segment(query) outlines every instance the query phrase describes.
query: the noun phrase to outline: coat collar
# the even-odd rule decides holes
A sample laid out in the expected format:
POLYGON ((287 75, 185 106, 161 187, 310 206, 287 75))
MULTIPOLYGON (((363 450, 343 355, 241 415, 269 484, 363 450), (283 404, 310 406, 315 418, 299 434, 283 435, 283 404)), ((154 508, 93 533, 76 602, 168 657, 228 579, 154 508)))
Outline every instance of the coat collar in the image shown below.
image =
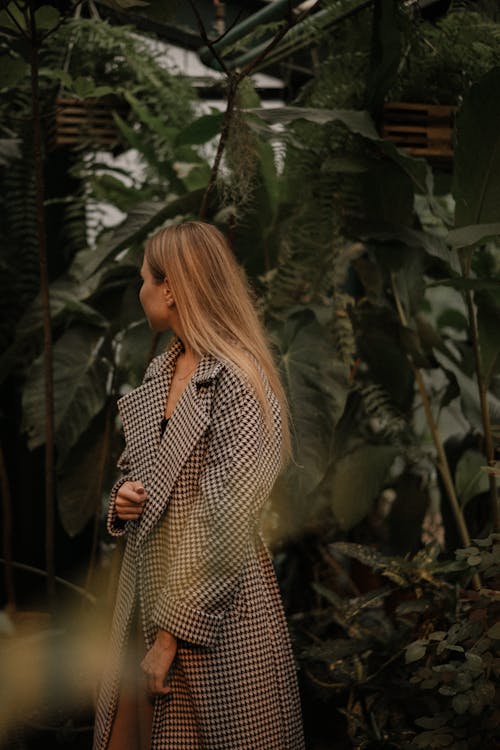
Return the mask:
MULTIPOLYGON (((185 349, 181 340, 178 336, 174 335, 173 339, 169 347, 165 353, 157 357, 150 365, 145 378, 145 382, 155 377, 168 376, 170 385, 172 375, 175 369, 175 365, 178 357, 185 349)), ((222 362, 209 353, 205 353, 201 358, 193 375, 191 381, 198 386, 209 382, 215 379, 220 369, 224 366, 222 362)))
POLYGON ((146 373, 143 383, 118 401, 118 407, 123 425, 127 447, 134 476, 143 482, 148 493, 148 499, 137 529, 137 545, 142 542, 167 507, 172 488, 185 462, 210 423, 211 404, 217 376, 225 364, 209 353, 202 355, 194 374, 188 382, 174 409, 164 436, 160 439, 160 424, 164 411, 177 359, 183 348, 182 341, 176 335, 167 351, 153 360, 146 373))

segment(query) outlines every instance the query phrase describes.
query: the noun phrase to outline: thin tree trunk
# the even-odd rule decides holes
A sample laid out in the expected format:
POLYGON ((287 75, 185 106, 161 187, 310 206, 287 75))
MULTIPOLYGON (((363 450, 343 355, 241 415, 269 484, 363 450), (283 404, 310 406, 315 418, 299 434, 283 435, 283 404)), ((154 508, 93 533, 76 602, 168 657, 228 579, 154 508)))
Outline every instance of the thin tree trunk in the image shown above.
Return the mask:
MULTIPOLYGON (((495 462, 495 452, 491 428, 491 424, 487 394, 488 390, 483 371, 481 356, 477 318, 472 291, 466 290, 465 295, 469 320, 469 327, 473 348, 477 382, 480 402, 484 436, 484 451, 489 466, 493 466, 495 462)), ((493 532, 500 532, 500 522, 498 496, 497 481, 496 477, 493 473, 489 473, 490 507, 490 513, 493 532)))
MULTIPOLYGON (((95 489, 96 503, 94 514, 94 520, 91 551, 88 566, 85 585, 84 587, 86 591, 90 591, 92 584, 97 557, 97 553, 99 536, 99 525, 101 506, 101 501, 107 464, 110 451, 110 446, 114 412, 115 408, 114 399, 110 398, 106 410, 105 426, 104 437, 98 469, 98 477, 95 489)), ((112 387, 112 393, 115 388, 112 387)))
POLYGON ((12 502, 5 460, 2 446, 0 446, 0 475, 2 499, 2 511, 3 531, 2 535, 3 551, 5 559, 4 570, 4 580, 7 603, 7 607, 12 610, 16 610, 16 601, 13 568, 12 533, 12 502))
POLYGON ((291 28, 301 22, 310 12, 312 8, 307 8, 297 16, 293 16, 291 2, 288 7, 288 19, 278 31, 265 48, 239 72, 231 72, 226 65, 223 58, 217 51, 215 46, 225 34, 220 35, 219 40, 210 41, 201 16, 194 2, 190 0, 191 7, 197 19, 202 39, 212 52, 226 76, 228 88, 227 103, 220 136, 216 153, 212 167, 209 181, 202 200, 198 216, 202 220, 206 218, 210 196, 215 187, 222 158, 228 138, 239 85, 247 77, 260 65, 286 35, 291 28))
MULTIPOLYGON (((422 401, 427 422, 437 454, 437 464, 455 519, 460 538, 464 547, 470 546, 470 537, 464 516, 457 497, 451 472, 438 427, 433 415, 429 396, 420 370, 415 364, 411 356, 407 355, 408 360, 413 371, 415 379, 422 401)), ((407 323, 405 312, 402 306, 394 276, 392 274, 392 289, 398 315, 401 324, 406 327, 407 323)), ((473 587, 478 589, 482 586, 479 576, 476 572, 472 578, 473 587)))
POLYGON ((223 123, 216 153, 212 167, 209 181, 203 197, 199 212, 199 219, 205 219, 207 212, 209 199, 212 192, 215 187, 222 157, 224 152, 230 129, 238 85, 240 79, 235 77, 230 77, 228 83, 229 87, 228 92, 226 110, 224 116, 223 123))
POLYGON ((55 602, 55 508, 54 420, 53 356, 49 284, 44 203, 44 190, 42 144, 42 134, 39 93, 39 42, 35 19, 35 2, 31 0, 28 12, 31 36, 31 81, 36 200, 36 209, 41 297, 44 335, 44 385, 45 407, 45 556, 47 576, 47 592, 49 608, 53 609, 55 602))

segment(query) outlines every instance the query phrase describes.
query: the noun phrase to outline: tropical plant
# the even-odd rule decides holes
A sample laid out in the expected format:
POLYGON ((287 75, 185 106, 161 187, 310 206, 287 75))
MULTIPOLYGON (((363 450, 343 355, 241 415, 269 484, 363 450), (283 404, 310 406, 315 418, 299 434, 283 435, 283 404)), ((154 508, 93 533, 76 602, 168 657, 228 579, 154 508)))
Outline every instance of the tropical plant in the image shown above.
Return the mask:
MULTIPOLYGON (((304 686, 326 691, 328 712, 334 704, 344 716, 352 747, 424 746, 418 742, 460 742, 476 692, 483 686, 477 736, 482 737, 492 720, 490 675, 496 667, 495 643, 496 583, 498 510, 495 472, 483 468, 493 464, 498 435, 500 278, 498 148, 500 70, 491 68, 491 51, 477 47, 453 93, 462 104, 457 119, 454 172, 452 177, 407 154, 379 136, 373 120, 385 96, 416 90, 423 39, 443 40, 450 28, 465 41, 476 31, 457 28, 458 8, 436 28, 412 16, 410 6, 384 0, 374 14, 368 7, 352 16, 350 3, 326 3, 333 19, 338 9, 349 10, 345 23, 320 32, 316 53, 325 60, 292 107, 262 108, 247 75, 266 60, 260 52, 240 72, 222 64, 228 87, 227 111, 197 116, 188 85, 160 68, 148 42, 96 18, 65 20, 40 50, 40 100, 48 110, 61 86, 76 97, 113 93, 128 107, 114 114, 122 148, 138 157, 143 173, 135 178, 89 143, 65 162, 75 181, 67 192, 50 193, 45 205, 49 232, 49 290, 55 366, 55 426, 59 512, 66 531, 75 538, 95 517, 91 557, 95 559, 103 513, 102 498, 122 443, 114 418, 116 396, 139 383, 146 362, 163 342, 149 341, 136 294, 137 267, 143 241, 157 226, 201 214, 223 227, 255 286, 263 318, 273 340, 293 412, 295 460, 277 484, 263 522, 267 538, 279 550, 276 559, 289 611, 303 650, 304 686), (388 666, 397 670, 398 687, 416 709, 407 722, 386 697, 388 666), (120 211, 123 218, 115 227, 105 227, 95 206, 104 202, 120 211), (464 656, 476 634, 490 655, 467 676, 476 659, 464 656), (456 695, 429 696, 420 677, 442 688, 458 681, 456 695), (420 674, 415 656, 424 649, 430 673, 420 674), (421 549, 426 534, 441 544, 421 549), (376 544, 379 554, 349 543, 376 544), (93 226, 89 243, 84 219, 93 226)), ((15 333, 6 327, 0 377, 17 395, 2 398, 12 426, 12 401, 22 402, 23 422, 32 449, 47 443, 42 395, 41 305, 38 290, 34 212, 28 208, 35 188, 30 160, 21 161, 31 150, 29 129, 11 117, 4 132, 9 168, 0 175, 9 188, 3 225, 6 296, 15 333)), ((13 48, 8 93, 23 118, 32 104, 18 47, 13 48)), ((289 19, 265 30, 274 34, 276 52, 290 29, 289 19)), ((496 20, 480 11, 492 45, 499 35, 496 20)), ((226 59, 201 25, 202 39, 223 64, 226 59)), ((426 74, 443 61, 441 54, 425 56, 426 74)), ((46 151, 46 166, 56 162, 46 151)))
MULTIPOLYGON (((148 347, 145 326, 136 295, 137 268, 141 246, 150 231, 166 222, 186 217, 212 210, 211 198, 230 127, 233 105, 223 119, 218 112, 196 118, 192 106, 193 96, 185 83, 159 66, 156 53, 149 52, 149 42, 132 34, 130 29, 112 28, 98 19, 61 19, 48 12, 33 19, 51 32, 30 39, 37 48, 42 40, 36 78, 41 87, 35 99, 48 115, 61 86, 67 94, 82 98, 119 95, 130 107, 127 119, 115 112, 115 120, 125 146, 137 152, 145 173, 132 184, 121 168, 102 164, 93 143, 84 143, 71 171, 78 182, 78 195, 53 198, 46 205, 66 207, 71 223, 71 237, 76 238, 73 248, 66 247, 60 263, 57 245, 51 246, 52 269, 50 286, 46 283, 43 304, 32 288, 1 361, 1 380, 14 376, 22 383, 23 426, 31 451, 44 445, 49 456, 55 442, 60 516, 67 533, 73 536, 83 530, 91 517, 95 516, 92 559, 96 553, 101 498, 111 457, 118 454, 118 440, 112 417, 114 401, 119 391, 137 384, 158 342, 148 347), (111 230, 91 219, 96 203, 105 201, 127 213, 118 227, 111 230), (213 168, 209 168, 204 147, 221 129, 222 133, 213 168), (81 231, 85 217, 95 240, 89 247, 81 231), (45 352, 52 347, 57 376, 53 381, 45 352), (42 352, 40 332, 43 320, 50 322, 54 336, 45 325, 45 342, 50 341, 42 352), (55 387, 48 401, 40 398, 44 381, 55 387), (92 482, 82 482, 90 467, 94 467, 92 482)), ((11 31, 20 32, 29 41, 31 10, 12 3, 1 17, 11 31)), ((15 95, 24 101, 26 67, 16 58, 15 73, 7 82, 15 95)), ((234 97, 252 66, 231 79, 234 97)), ((38 164, 49 154, 38 149, 38 164)), ((277 33, 282 36, 289 26, 286 22, 277 33)), ((16 268, 14 251, 11 258, 13 276, 16 268)), ((52 477, 52 468, 47 464, 46 477, 52 477)), ((262 147, 269 161, 269 149, 265 143, 262 147)), ((46 549, 54 547, 52 538, 46 549)))
MULTIPOLYGON (((7 94, 2 101, 4 133, 12 139, 17 134, 18 152, 10 154, 9 168, 1 174, 5 182, 2 236, 5 294, 7 313, 1 369, 7 423, 18 420, 14 405, 19 408, 20 386, 23 390, 23 428, 28 432, 30 449, 44 445, 46 454, 46 556, 50 594, 54 595, 54 440, 60 482, 58 492, 64 527, 72 536, 80 531, 99 505, 109 453, 110 419, 109 400, 115 392, 116 328, 109 321, 119 317, 123 295, 136 271, 134 260, 94 273, 100 264, 120 243, 114 237, 108 252, 91 247, 86 257, 88 226, 101 236, 106 234, 98 222, 87 221, 97 200, 102 200, 105 184, 120 207, 129 209, 173 190, 168 182, 152 188, 145 176, 143 186, 133 186, 110 175, 100 164, 94 143, 85 143, 78 157, 62 158, 67 194, 50 184, 51 165, 60 170, 62 154, 49 151, 47 120, 51 120, 61 81, 73 97, 108 95, 110 91, 124 95, 134 104, 134 94, 140 95, 145 107, 152 103, 152 117, 168 108, 171 125, 184 126, 194 118, 191 87, 159 66, 156 55, 129 29, 113 29, 98 19, 68 19, 49 6, 35 12, 29 4, 12 2, 0 12, 7 94), (85 438, 99 457, 99 472, 79 495, 74 488, 85 484, 74 479, 79 460, 88 468, 88 453, 76 444, 89 428, 98 439, 85 438), (54 356, 57 367, 54 399, 52 368, 54 356), (73 182, 68 185, 67 172, 73 168, 73 182), (79 366, 73 366, 77 357, 83 357, 79 366), (38 276, 38 266, 43 274, 41 285, 38 276)), ((126 328, 140 319, 137 305, 125 310, 126 328)), ((129 124, 121 120, 122 129, 133 130, 133 109, 129 124)), ((28 503, 25 516, 31 515, 30 498, 21 498, 28 503)), ((180 209, 174 201, 165 214, 180 209)), ((11 487, 19 483, 11 476, 11 487)), ((159 153, 158 141, 152 140, 159 153)))
POLYGON ((329 545, 330 559, 358 561, 374 572, 378 585, 368 592, 344 598, 323 583, 313 584, 321 602, 315 609, 291 617, 300 644, 304 683, 318 701, 322 697, 327 706, 336 705, 344 719, 344 729, 353 748, 453 748, 459 750, 494 745, 498 740, 498 706, 495 683, 498 679, 500 630, 498 626, 500 599, 497 589, 500 571, 500 534, 474 540, 470 547, 457 549, 453 560, 438 560, 439 546, 434 544, 424 548, 410 559, 383 555, 362 545, 336 543, 329 545), (486 579, 483 587, 478 593, 467 588, 476 574, 486 579), (308 635, 312 630, 316 641, 311 644, 308 635))

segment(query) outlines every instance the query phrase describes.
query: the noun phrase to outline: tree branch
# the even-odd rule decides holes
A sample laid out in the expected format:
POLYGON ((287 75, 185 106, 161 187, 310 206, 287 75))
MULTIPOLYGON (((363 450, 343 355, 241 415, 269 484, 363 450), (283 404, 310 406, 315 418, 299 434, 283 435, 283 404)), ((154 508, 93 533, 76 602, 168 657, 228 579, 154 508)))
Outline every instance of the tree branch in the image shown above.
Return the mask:
MULTIPOLYGON (((42 44, 46 39, 57 31, 66 21, 67 17, 62 15, 59 21, 55 25, 55 26, 50 29, 44 34, 40 37, 40 44, 42 44)), ((72 9, 72 11, 76 12, 85 0, 78 0, 75 5, 72 9)))
POLYGON ((236 100, 238 86, 281 40, 290 28, 303 20, 310 13, 311 7, 294 18, 292 9, 291 0, 288 3, 288 21, 276 34, 264 50, 239 73, 234 73, 230 71, 219 53, 214 46, 224 35, 215 41, 210 41, 199 12, 193 0, 189 0, 192 9, 196 17, 202 39, 209 48, 227 77, 228 88, 226 109, 216 153, 211 171, 210 178, 201 203, 199 214, 200 219, 204 219, 206 215, 210 196, 215 187, 222 158, 230 131, 232 116, 236 100))
MULTIPOLYGON (((5 10, 7 14, 16 26, 21 34, 27 39, 30 39, 30 35, 28 34, 27 30, 22 28, 22 27, 18 22, 14 15, 11 12, 8 7, 8 6, 3 9, 5 10)), ((23 12, 16 2, 14 3, 20 12, 23 12)))
MULTIPOLYGON (((468 313, 470 334, 472 343, 482 419, 484 436, 484 451, 489 467, 495 463, 495 452, 492 435, 490 414, 487 394, 489 390, 484 376, 481 355, 477 317, 472 290, 466 290, 464 294, 468 313)), ((500 529, 500 522, 497 481, 495 474, 488 473, 490 496, 490 513, 493 531, 497 533, 500 529)), ((470 263, 465 262, 462 255, 461 260, 462 273, 464 278, 469 278, 470 263)))
POLYGON ((45 548, 47 572, 47 591, 50 609, 55 606, 55 468, 54 453, 55 431, 54 407, 53 356, 52 331, 45 217, 41 118, 40 113, 39 76, 39 51, 35 15, 35 0, 30 0, 29 18, 31 33, 31 81, 34 157, 36 194, 35 192, 40 280, 44 336, 43 362, 44 366, 45 415, 45 548))
MULTIPOLYGON (((411 356, 407 353, 407 358, 412 369, 422 401, 427 423, 435 446, 437 457, 437 466, 442 478, 448 496, 459 534, 464 547, 470 546, 470 536, 456 493, 454 484, 446 455, 437 424, 433 415, 429 396, 420 370, 415 364, 411 356)), ((391 273, 391 279, 392 291, 399 319, 402 325, 408 327, 407 319, 399 296, 394 273, 391 273)), ((482 586, 478 575, 474 573, 473 580, 474 586, 478 589, 482 586)))
POLYGON ((241 79, 242 79, 249 75, 269 54, 279 43, 283 39, 290 29, 298 24, 306 17, 310 14, 315 5, 305 10, 294 19, 290 1, 288 4, 289 9, 287 22, 282 29, 278 30, 273 38, 264 50, 252 61, 247 64, 240 74, 241 79))
POLYGON ((219 44, 226 36, 237 24, 244 12, 244 6, 238 12, 233 21, 225 30, 216 40, 212 40, 212 44, 219 44))
POLYGON ((212 41, 209 38, 200 14, 193 0, 189 0, 189 2, 197 21, 201 37, 207 47, 208 47, 219 64, 224 73, 229 77, 230 73, 224 61, 215 48, 215 44, 223 38, 227 32, 227 31, 216 40, 212 41))

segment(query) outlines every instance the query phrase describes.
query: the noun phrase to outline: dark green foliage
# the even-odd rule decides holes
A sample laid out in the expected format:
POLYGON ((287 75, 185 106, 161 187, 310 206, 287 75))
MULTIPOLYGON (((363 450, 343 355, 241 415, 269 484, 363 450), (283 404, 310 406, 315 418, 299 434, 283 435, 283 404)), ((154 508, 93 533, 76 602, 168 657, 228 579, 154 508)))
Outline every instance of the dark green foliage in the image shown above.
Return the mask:
POLYGON ((3 352, 12 341, 14 326, 19 317, 34 298, 39 288, 38 250, 34 209, 35 191, 32 152, 32 141, 29 128, 25 127, 18 131, 20 138, 20 154, 9 160, 7 166, 3 171, 0 204, 0 240, 2 245, 1 260, 2 269, 1 278, 2 292, 0 296, 2 308, 0 348, 3 352))
POLYGON ((434 24, 422 20, 417 17, 407 26, 404 42, 404 51, 398 76, 388 91, 387 98, 394 101, 420 102, 458 105, 469 87, 498 63, 500 48, 500 37, 498 33, 498 25, 487 12, 480 12, 476 3, 452 4, 451 11, 434 24))
MULTIPOLYGON (((464 295, 472 289, 494 443, 500 441, 499 300, 500 269, 498 191, 495 150, 500 130, 497 71, 489 71, 500 34, 483 1, 474 13, 458 2, 436 25, 424 21, 398 3, 382 2, 375 32, 371 7, 333 28, 318 29, 316 52, 320 62, 315 76, 292 106, 263 110, 250 83, 240 91, 208 217, 227 233, 257 292, 259 308, 273 343, 292 412, 295 460, 278 480, 262 523, 270 541, 281 547, 282 576, 300 652, 305 695, 343 722, 344 748, 474 747, 493 738, 499 724, 491 686, 498 673, 498 535, 493 535, 484 444, 488 429, 481 410, 470 314, 464 295), (384 96, 463 104, 458 119, 454 181, 381 139, 368 109, 376 111, 384 96), (444 447, 454 494, 475 540, 464 549, 451 510, 450 490, 436 473, 436 432, 444 447)), ((55 381, 60 516, 68 535, 79 535, 95 513, 102 520, 101 496, 111 482, 122 439, 114 420, 116 396, 140 383, 152 345, 137 297, 137 275, 144 239, 159 226, 197 215, 212 165, 207 157, 223 122, 220 112, 196 117, 190 85, 161 67, 147 39, 140 41, 129 30, 93 20, 76 20, 64 25, 43 50, 42 99, 48 109, 58 92, 79 96, 112 92, 127 106, 114 114, 124 149, 136 149, 144 172, 135 178, 114 163, 103 165, 95 147, 87 143, 67 161, 74 184, 49 192, 52 318, 57 369, 55 381), (112 230, 103 226, 98 203, 117 207, 125 216, 112 230)), ((7 197, 2 197, 3 305, 7 313, 0 377, 23 393, 24 418, 33 448, 44 443, 41 368, 41 322, 33 204, 31 145, 28 129, 7 120, 3 141, 18 137, 20 154, 0 150, 7 197)), ((26 71, 17 59, 8 79, 14 111, 30 118, 26 71)), ((353 6, 353 2, 325 3, 332 15, 353 6)), ((323 746, 334 746, 340 735, 327 735, 323 746)), ((57 160, 45 153, 48 173, 57 160)))
POLYGON ((329 546, 333 556, 348 555, 378 574, 379 588, 346 600, 324 585, 312 584, 322 600, 320 609, 293 617, 302 646, 301 661, 307 671, 305 678, 310 688, 323 693, 325 712, 349 692, 349 708, 341 710, 345 715, 353 747, 368 748, 375 739, 403 748, 446 747, 463 749, 484 747, 498 740, 499 724, 495 688, 500 669, 499 631, 500 601, 495 588, 500 576, 500 538, 499 534, 474 541, 470 548, 456 550, 454 560, 439 559, 436 547, 425 548, 411 559, 384 556, 363 546, 337 543, 329 546), (476 570, 484 577, 484 586, 478 593, 465 588, 476 570), (315 641, 306 646, 309 632, 315 641))
POLYGON ((371 112, 379 113, 387 91, 396 78, 399 70, 403 44, 403 29, 411 25, 398 0, 380 0, 374 4, 374 15, 372 31, 371 56, 371 62, 367 78, 366 106, 371 112))
MULTIPOLYGON (((456 169, 454 175, 453 193, 456 201, 455 220, 457 227, 478 224, 486 224, 498 221, 500 196, 500 136, 497 126, 500 116, 500 105, 497 97, 491 96, 491 92, 498 89, 500 85, 500 66, 491 70, 467 92, 466 100, 458 115, 456 147, 456 169), (477 140, 478 120, 479 112, 485 119, 481 126, 481 136, 472 152, 470 144, 477 140)), ((463 244, 474 244, 471 241, 463 244)))

